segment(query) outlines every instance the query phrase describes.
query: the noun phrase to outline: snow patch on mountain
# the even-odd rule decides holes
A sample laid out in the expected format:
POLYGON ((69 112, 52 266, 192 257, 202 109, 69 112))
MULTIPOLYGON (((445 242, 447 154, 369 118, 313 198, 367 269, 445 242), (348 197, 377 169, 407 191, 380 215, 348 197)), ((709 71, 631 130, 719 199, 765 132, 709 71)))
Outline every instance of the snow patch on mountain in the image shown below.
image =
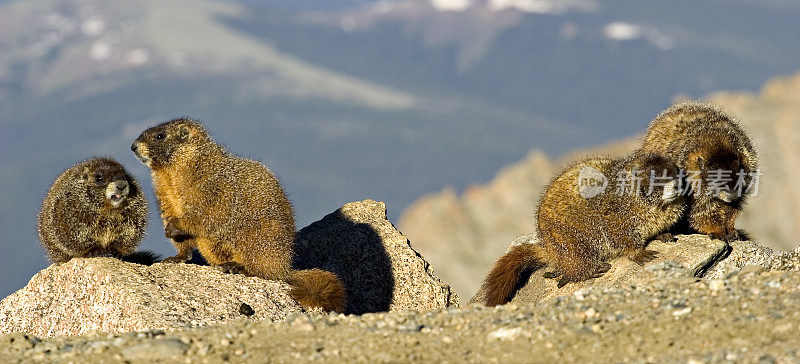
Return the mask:
POLYGON ((574 10, 588 12, 596 11, 599 5, 596 1, 582 0, 489 0, 486 5, 490 10, 497 11, 501 11, 510 9, 527 13, 542 14, 560 14, 574 10))
POLYGON ((458 12, 463 11, 469 8, 473 5, 473 0, 430 0, 431 5, 438 11, 447 12, 458 12))
POLYGON ((602 31, 605 38, 616 41, 630 41, 639 39, 643 39, 650 43, 661 50, 670 50, 674 45, 674 41, 671 37, 652 27, 644 26, 621 21, 606 24, 602 31))

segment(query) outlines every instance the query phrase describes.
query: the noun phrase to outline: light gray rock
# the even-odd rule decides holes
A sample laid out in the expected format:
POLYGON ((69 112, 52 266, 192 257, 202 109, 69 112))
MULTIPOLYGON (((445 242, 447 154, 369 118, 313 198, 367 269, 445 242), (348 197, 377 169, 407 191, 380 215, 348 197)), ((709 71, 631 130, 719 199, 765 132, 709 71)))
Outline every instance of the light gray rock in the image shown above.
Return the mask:
POLYGON ((535 244, 538 240, 538 236, 536 232, 528 234, 526 234, 519 237, 512 241, 508 246, 506 250, 507 251, 511 249, 512 247, 524 244, 535 244))
POLYGON ((371 200, 350 203, 298 232, 295 244, 296 256, 295 267, 299 269, 319 268, 333 272, 343 280, 347 293, 346 313, 360 314, 370 312, 410 310, 430 310, 458 306, 459 297, 436 276, 428 263, 411 246, 408 238, 398 231, 386 217, 386 207, 384 203, 371 200))
POLYGON ((245 302, 256 311, 249 319, 281 320, 288 314, 302 312, 301 307, 287 295, 289 287, 285 283, 223 273, 211 267, 188 264, 155 264, 149 267, 120 261, 112 258, 75 258, 65 263, 51 266, 34 275, 26 287, 0 301, 0 333, 21 332, 41 336, 81 335, 94 331, 114 333, 157 329, 166 330, 221 324, 247 318, 239 312, 240 305, 245 302))
POLYGON ((791 252, 780 252, 775 255, 773 259, 772 270, 791 270, 796 271, 800 270, 800 246, 796 246, 791 252))
POLYGON ((711 268, 703 277, 710 279, 720 279, 725 278, 749 266, 758 266, 768 270, 800 270, 800 246, 796 247, 792 252, 776 252, 767 247, 751 241, 735 241, 730 243, 731 247, 730 254, 711 268))

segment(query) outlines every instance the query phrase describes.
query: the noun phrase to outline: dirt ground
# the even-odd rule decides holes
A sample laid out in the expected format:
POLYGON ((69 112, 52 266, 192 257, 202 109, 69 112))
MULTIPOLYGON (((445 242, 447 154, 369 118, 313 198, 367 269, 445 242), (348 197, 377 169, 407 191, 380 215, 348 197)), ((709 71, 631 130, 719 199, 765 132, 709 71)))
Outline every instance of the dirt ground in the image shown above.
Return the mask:
POLYGON ((359 316, 301 314, 289 317, 285 322, 243 321, 224 326, 199 328, 173 332, 146 332, 122 334, 100 334, 78 337, 38 338, 17 334, 0 335, 0 362, 7 363, 39 361, 90 363, 117 362, 295 362, 299 361, 426 362, 682 362, 686 363, 731 362, 800 363, 800 272, 769 272, 749 267, 727 279, 707 280, 693 278, 683 269, 664 265, 651 269, 634 285, 612 289, 584 289, 572 295, 537 304, 511 304, 495 308, 472 305, 462 308, 428 312, 402 312, 371 314, 359 316))

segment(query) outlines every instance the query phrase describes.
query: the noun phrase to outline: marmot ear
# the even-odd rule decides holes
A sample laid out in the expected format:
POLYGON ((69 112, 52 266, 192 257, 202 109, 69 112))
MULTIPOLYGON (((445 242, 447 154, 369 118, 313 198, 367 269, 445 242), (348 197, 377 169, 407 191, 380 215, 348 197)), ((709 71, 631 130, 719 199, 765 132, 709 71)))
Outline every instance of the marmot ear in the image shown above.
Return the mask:
POLYGON ((86 181, 89 180, 89 179, 91 172, 89 168, 87 167, 85 167, 82 172, 80 177, 82 181, 86 181))
POLYGON ((181 141, 185 141, 189 139, 190 134, 189 127, 185 125, 181 125, 178 132, 178 135, 181 141))

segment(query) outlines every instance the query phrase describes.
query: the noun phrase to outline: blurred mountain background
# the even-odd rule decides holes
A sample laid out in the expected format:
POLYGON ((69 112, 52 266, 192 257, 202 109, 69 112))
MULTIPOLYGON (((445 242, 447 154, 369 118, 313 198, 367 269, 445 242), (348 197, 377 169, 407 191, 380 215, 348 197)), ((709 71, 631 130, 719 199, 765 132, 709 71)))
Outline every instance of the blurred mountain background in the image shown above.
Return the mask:
MULTIPOLYGON (((680 95, 696 98, 716 90, 758 91, 767 79, 800 71, 800 3, 793 0, 738 1, 734 0, 607 1, 579 0, 396 0, 370 1, 326 0, 172 0, 86 1, 68 0, 0 1, 0 298, 19 288, 47 263, 36 241, 36 213, 51 181, 68 166, 93 155, 110 155, 124 164, 145 186, 150 184, 149 172, 129 152, 129 145, 146 127, 183 115, 203 120, 217 140, 234 153, 263 161, 282 179, 295 204, 299 229, 349 201, 371 198, 386 201, 390 215, 443 276, 466 296, 515 234, 531 231, 536 192, 569 152, 641 134, 651 118, 680 95), (462 205, 473 195, 497 185, 509 171, 525 169, 519 164, 496 171, 525 157, 532 148, 530 171, 509 183, 506 192, 488 196, 479 214, 460 207, 439 213, 428 206, 430 217, 420 223, 421 206, 442 196, 428 195, 403 214, 416 198, 448 188, 443 196, 462 205), (460 269, 472 272, 459 279, 456 272, 460 269)), ((798 118, 784 110, 799 101, 770 94, 769 85, 761 94, 733 93, 720 100, 751 126, 764 163, 797 172, 797 149, 781 149, 797 141, 798 118)), ((793 233, 781 227, 798 223, 796 192, 781 182, 781 193, 757 210, 765 228, 747 226, 763 241, 783 248, 796 244, 793 233)), ((143 247, 168 256, 175 251, 164 238, 151 188, 146 188, 151 210, 151 223, 143 247)))

